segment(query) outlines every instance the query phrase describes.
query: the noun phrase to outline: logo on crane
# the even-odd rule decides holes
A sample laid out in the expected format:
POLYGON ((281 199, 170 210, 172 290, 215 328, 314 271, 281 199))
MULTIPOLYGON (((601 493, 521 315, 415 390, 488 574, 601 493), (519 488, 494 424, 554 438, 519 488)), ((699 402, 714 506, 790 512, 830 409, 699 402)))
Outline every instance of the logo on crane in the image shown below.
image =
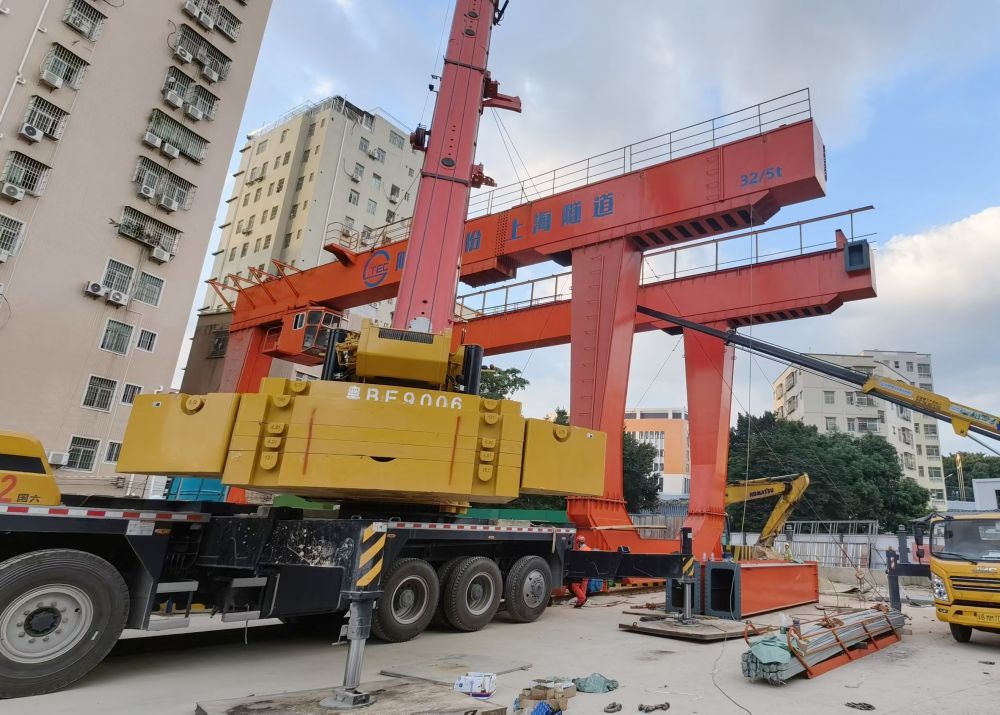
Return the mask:
POLYGON ((388 275, 391 257, 385 249, 373 252, 366 262, 363 271, 362 277, 364 282, 367 287, 372 288, 382 284, 388 275))

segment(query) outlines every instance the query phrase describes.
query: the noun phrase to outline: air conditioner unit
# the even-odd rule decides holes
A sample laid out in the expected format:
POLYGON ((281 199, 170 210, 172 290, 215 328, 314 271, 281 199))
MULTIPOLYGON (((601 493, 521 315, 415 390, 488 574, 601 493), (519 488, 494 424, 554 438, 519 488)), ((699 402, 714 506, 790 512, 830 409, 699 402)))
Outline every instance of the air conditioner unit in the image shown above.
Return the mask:
POLYGON ((183 7, 183 11, 190 16, 194 18, 198 18, 201 13, 198 3, 193 0, 186 0, 183 7))
POLYGON ((153 247, 150 252, 150 259, 159 263, 167 263, 171 258, 171 254, 165 249, 158 247, 153 247))
POLYGON ((346 228, 345 228, 341 230, 341 235, 344 237, 350 237, 351 233, 350 229, 346 228))
POLYGON ((0 191, 6 199, 16 202, 21 201, 25 195, 25 190, 15 184, 9 183, 5 183, 0 191))
POLYGON ((165 102, 176 108, 181 108, 183 105, 183 97, 176 91, 169 89, 165 89, 163 94, 165 102))
POLYGON ((397 195, 390 195, 389 199, 390 203, 394 204, 398 204, 399 202, 399 196, 397 195))
POLYGON ((360 175, 355 174, 351 174, 353 175, 350 175, 350 180, 355 183, 359 183, 361 179, 360 175))
POLYGON ((42 130, 26 122, 21 128, 20 135, 32 142, 38 142, 43 138, 44 134, 42 130))
POLYGON ((202 74, 208 81, 213 83, 217 82, 219 78, 219 74, 213 69, 205 65, 202 70, 202 74))
POLYGON ((204 115, 203 111, 194 105, 188 104, 185 111, 190 118, 196 121, 200 121, 204 115))
POLYGON ((378 154, 376 150, 371 148, 368 152, 368 156, 373 159, 378 159, 378 154))
POLYGON ((252 232, 252 228, 244 228, 241 233, 245 235, 250 235, 252 232))
POLYGON ((50 451, 47 456, 48 463, 52 466, 57 467, 63 467, 68 465, 69 459, 69 454, 65 452, 50 451))
POLYGON ((105 296, 108 303, 119 306, 126 306, 129 300, 128 294, 117 290, 109 290, 105 296))
POLYGON ((153 148, 159 148, 162 142, 162 140, 156 135, 151 132, 146 132, 143 137, 142 142, 153 148))
MULTIPOLYGON (((0 249, 0 263, 3 263, 10 259, 11 254, 10 251, 4 249, 0 249)), ((0 284, 0 295, 2 295, 2 284, 0 284)))
POLYGON ((86 294, 93 297, 102 297, 107 290, 100 281, 86 281, 84 288, 86 294))
POLYGON ((60 76, 48 70, 41 71, 40 81, 46 85, 53 89, 60 89, 63 85, 63 78, 60 76))
POLYGON ((67 17, 67 23, 85 36, 89 38, 93 28, 91 24, 87 19, 77 15, 67 17))
POLYGON ((179 157, 179 149, 176 147, 168 143, 164 143, 161 148, 161 152, 166 156, 172 159, 175 159, 179 157))
POLYGON ((169 212, 175 212, 179 207, 178 203, 175 199, 165 196, 160 198, 159 205, 160 207, 169 212))
POLYGON ((190 63, 193 59, 192 54, 186 49, 179 46, 175 48, 175 55, 183 64, 190 63))
POLYGON ((155 185, 144 184, 139 187, 137 194, 140 197, 148 199, 152 199, 155 198, 155 185))
POLYGON ((214 19, 209 13, 203 12, 198 16, 198 23, 207 30, 211 30, 215 27, 215 23, 214 19))

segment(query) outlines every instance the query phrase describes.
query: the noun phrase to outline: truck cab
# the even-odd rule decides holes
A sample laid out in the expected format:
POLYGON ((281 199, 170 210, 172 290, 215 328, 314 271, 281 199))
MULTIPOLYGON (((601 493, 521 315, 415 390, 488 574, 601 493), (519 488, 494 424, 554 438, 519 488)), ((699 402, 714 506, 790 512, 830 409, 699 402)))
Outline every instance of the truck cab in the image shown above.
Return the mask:
POLYGON ((973 630, 1000 633, 1000 512, 972 512, 957 514, 934 515, 929 522, 929 553, 932 588, 937 617, 942 621, 949 623, 953 637, 960 642, 969 642, 973 630))

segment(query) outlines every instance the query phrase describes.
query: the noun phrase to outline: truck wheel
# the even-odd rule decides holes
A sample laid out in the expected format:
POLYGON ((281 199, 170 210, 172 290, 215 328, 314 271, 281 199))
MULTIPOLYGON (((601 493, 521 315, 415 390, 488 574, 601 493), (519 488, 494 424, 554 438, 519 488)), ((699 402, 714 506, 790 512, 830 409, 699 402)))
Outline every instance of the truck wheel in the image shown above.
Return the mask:
POLYGON ((548 604, 551 592, 551 571, 545 560, 537 556, 524 556, 515 563, 508 573, 504 588, 505 605, 509 616, 516 621, 525 623, 534 621, 541 616, 548 604))
POLYGON ((92 554, 77 550, 52 549, 26 553, 0 562, 0 697, 7 698, 42 694, 58 690, 78 680, 98 664, 112 648, 124 628, 129 608, 128 589, 120 574, 110 563, 92 554))
POLYGON ((443 598, 445 619, 455 628, 462 631, 473 631, 481 629, 491 621, 499 607, 502 588, 502 580, 499 568, 491 558, 481 557, 467 557, 459 563, 450 574, 443 598))
POLYGON ((968 626, 952 623, 949 624, 953 638, 960 643, 966 643, 970 641, 972 633, 972 628, 968 626))
POLYGON ((400 642, 409 640, 425 630, 434 614, 438 602, 439 590, 436 572, 430 564, 422 559, 406 558, 396 561, 390 568, 385 578, 383 595, 380 599, 372 623, 372 631, 380 639, 387 642, 400 642))
POLYGON ((438 626, 447 626, 448 622, 444 612, 444 604, 445 600, 443 596, 451 573, 454 569, 465 557, 455 557, 441 564, 437 569, 437 573, 440 597, 435 612, 432 623, 438 626))

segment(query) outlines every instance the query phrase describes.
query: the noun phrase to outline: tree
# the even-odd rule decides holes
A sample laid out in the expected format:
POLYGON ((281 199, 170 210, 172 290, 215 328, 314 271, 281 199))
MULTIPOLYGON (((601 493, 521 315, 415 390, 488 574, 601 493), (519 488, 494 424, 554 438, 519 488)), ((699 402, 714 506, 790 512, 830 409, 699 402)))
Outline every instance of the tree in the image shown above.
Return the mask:
MULTIPOLYGON (((894 530, 897 525, 926 514, 929 492, 904 475, 896 452, 886 439, 869 434, 857 439, 845 433, 821 433, 814 427, 798 422, 777 419, 774 414, 768 412, 759 417, 740 416, 730 436, 729 481, 804 472, 810 474, 810 486, 792 518, 806 520, 877 520, 882 528, 894 530)), ((755 531, 761 527, 773 508, 772 499, 731 505, 728 509, 733 530, 755 531)))
POLYGON ((633 433, 623 432, 623 490, 628 512, 633 513, 655 510, 659 504, 659 489, 658 480, 653 476, 655 468, 656 448, 651 444, 639 442, 633 433))
POLYGON ((965 451, 944 456, 942 460, 943 472, 948 491, 948 497, 968 500, 972 501, 973 495, 972 482, 977 479, 994 478, 1000 478, 1000 456, 988 455, 980 452, 970 453, 965 451), (959 496, 956 459, 957 454, 961 454, 965 489, 965 494, 959 496))
POLYGON ((570 425, 568 412, 565 408, 557 407, 555 411, 555 415, 552 421, 556 424, 565 425, 570 425))
POLYGON ((529 381, 522 376, 521 370, 514 368, 502 369, 492 366, 482 369, 480 387, 480 396, 495 399, 508 399, 515 393, 528 387, 529 381))

